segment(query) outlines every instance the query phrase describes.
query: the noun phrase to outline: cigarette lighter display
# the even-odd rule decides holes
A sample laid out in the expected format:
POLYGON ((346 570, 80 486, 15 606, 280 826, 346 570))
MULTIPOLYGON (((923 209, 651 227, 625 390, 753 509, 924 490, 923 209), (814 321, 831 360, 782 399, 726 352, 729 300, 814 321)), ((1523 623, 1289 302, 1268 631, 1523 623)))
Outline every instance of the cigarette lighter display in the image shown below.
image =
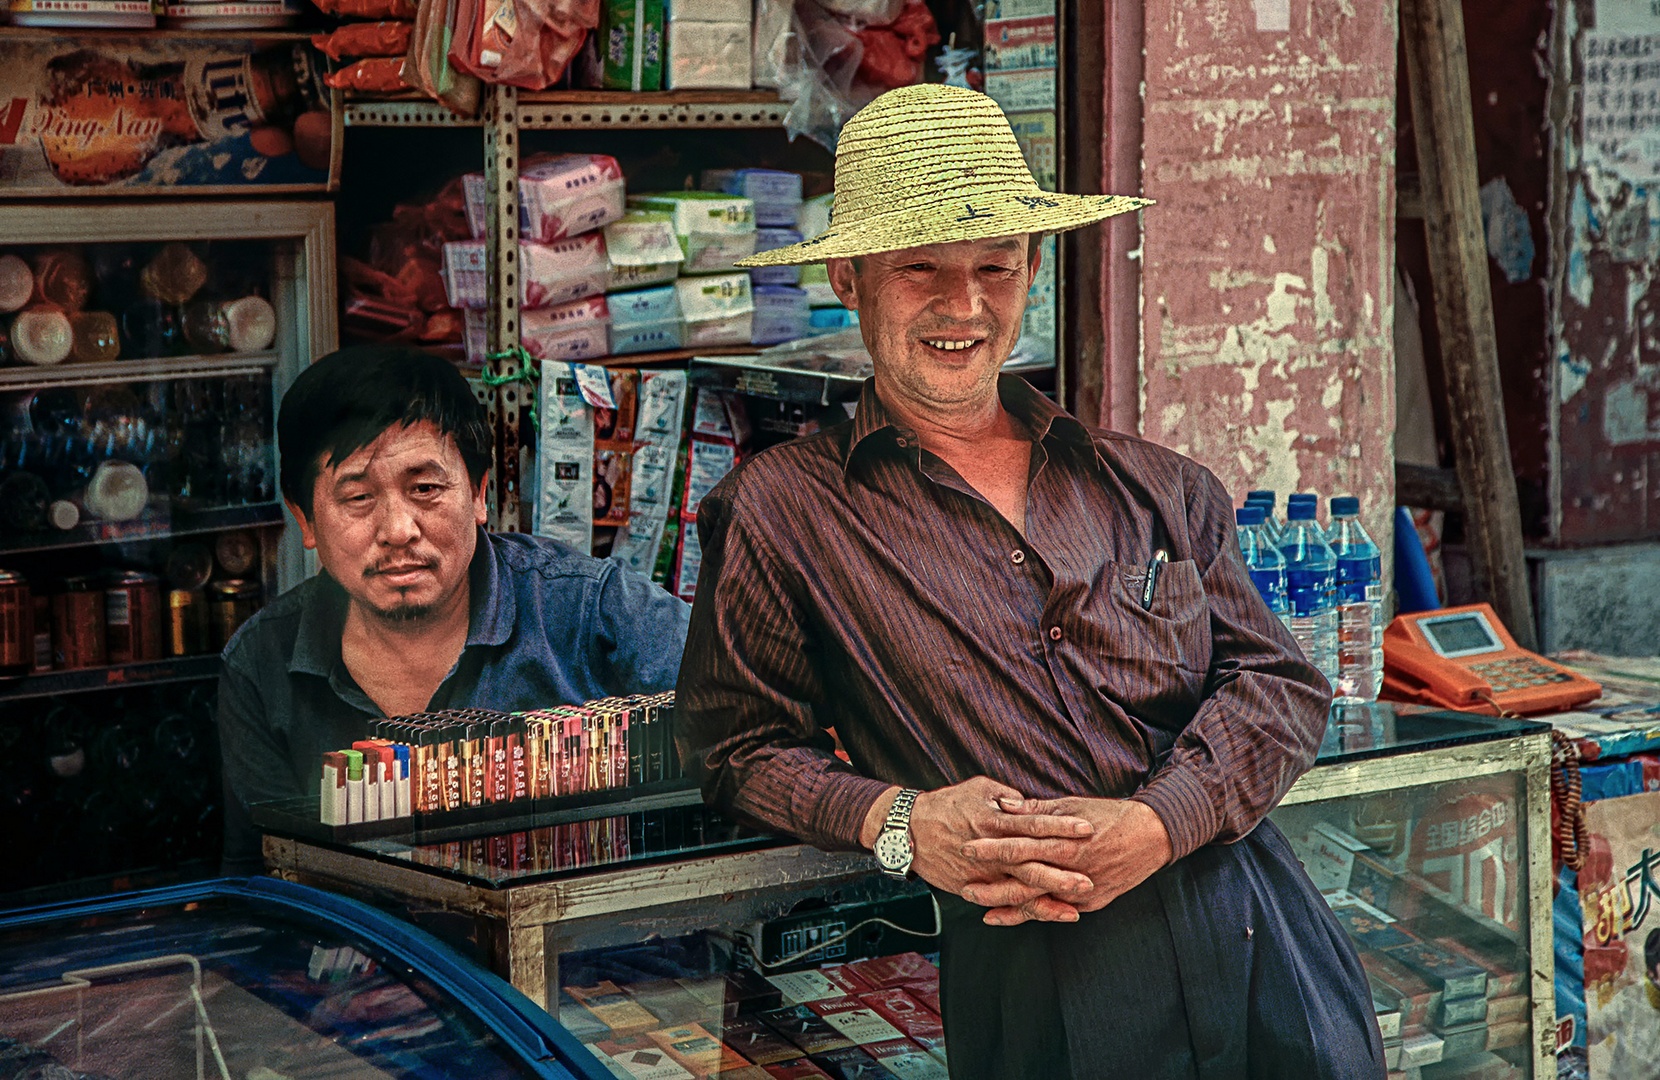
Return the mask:
POLYGON ((669 735, 674 694, 605 699, 511 714, 468 708, 414 714, 372 721, 368 737, 343 750, 324 754, 317 820, 330 827, 408 821, 409 827, 450 825, 521 816, 571 805, 566 800, 683 778, 669 735))

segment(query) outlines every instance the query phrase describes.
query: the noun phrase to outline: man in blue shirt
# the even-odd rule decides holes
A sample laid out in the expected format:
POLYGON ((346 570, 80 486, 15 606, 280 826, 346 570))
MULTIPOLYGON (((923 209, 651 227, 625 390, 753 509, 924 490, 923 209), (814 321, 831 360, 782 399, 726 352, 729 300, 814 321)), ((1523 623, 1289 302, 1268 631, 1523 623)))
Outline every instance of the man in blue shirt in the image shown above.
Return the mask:
POLYGON ((217 703, 225 792, 224 873, 257 873, 263 870, 259 837, 247 808, 257 802, 317 794, 323 754, 366 737, 371 718, 467 706, 512 711, 674 688, 690 609, 635 571, 540 537, 486 533, 486 488, 494 438, 481 407, 451 363, 415 349, 356 346, 322 357, 297 378, 283 399, 277 426, 282 494, 323 571, 270 603, 243 627, 225 649, 217 703))

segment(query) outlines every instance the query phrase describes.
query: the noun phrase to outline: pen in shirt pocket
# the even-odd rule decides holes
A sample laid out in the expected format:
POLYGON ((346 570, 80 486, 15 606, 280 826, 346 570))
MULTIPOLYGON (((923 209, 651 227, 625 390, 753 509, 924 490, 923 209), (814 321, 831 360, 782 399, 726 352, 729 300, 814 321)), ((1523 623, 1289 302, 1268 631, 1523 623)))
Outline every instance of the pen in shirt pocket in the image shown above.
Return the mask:
POLYGON ((1147 567, 1141 602, 1144 609, 1150 609, 1159 576, 1163 566, 1168 561, 1168 553, 1161 548, 1155 551, 1147 567))

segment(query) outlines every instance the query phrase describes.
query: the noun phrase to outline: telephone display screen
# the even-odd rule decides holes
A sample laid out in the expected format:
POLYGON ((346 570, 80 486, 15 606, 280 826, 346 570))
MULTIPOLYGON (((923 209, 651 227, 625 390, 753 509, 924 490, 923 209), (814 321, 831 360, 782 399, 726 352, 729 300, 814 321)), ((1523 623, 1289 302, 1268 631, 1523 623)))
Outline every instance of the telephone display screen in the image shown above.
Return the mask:
POLYGON ((1465 617, 1419 622, 1420 628, 1443 655, 1453 655, 1484 651, 1496 651, 1504 648, 1479 616, 1470 615, 1465 617))

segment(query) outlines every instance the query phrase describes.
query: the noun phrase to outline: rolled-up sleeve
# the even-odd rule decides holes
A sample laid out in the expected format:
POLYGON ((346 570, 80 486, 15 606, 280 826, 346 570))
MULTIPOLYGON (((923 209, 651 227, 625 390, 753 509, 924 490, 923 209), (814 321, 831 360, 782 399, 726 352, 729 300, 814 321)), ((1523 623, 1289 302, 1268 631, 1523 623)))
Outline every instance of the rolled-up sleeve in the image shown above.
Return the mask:
POLYGON ((1176 859, 1209 842, 1232 842, 1248 834, 1313 762, 1325 730, 1331 697, 1329 683, 1303 656, 1291 634, 1268 609, 1248 576, 1235 531, 1231 503, 1219 481, 1207 470, 1192 465, 1185 509, 1188 535, 1210 610, 1212 656, 1203 701, 1178 739, 1167 761, 1133 797, 1154 809, 1169 832, 1176 859))
POLYGON ((705 799, 763 827, 784 832, 825 849, 856 849, 862 820, 888 784, 862 776, 833 754, 833 740, 814 717, 814 705, 825 693, 801 598, 804 592, 769 547, 753 511, 745 513, 740 472, 731 474, 700 503, 698 523, 703 559, 677 691, 675 727, 677 746, 688 771, 700 778, 705 799))

